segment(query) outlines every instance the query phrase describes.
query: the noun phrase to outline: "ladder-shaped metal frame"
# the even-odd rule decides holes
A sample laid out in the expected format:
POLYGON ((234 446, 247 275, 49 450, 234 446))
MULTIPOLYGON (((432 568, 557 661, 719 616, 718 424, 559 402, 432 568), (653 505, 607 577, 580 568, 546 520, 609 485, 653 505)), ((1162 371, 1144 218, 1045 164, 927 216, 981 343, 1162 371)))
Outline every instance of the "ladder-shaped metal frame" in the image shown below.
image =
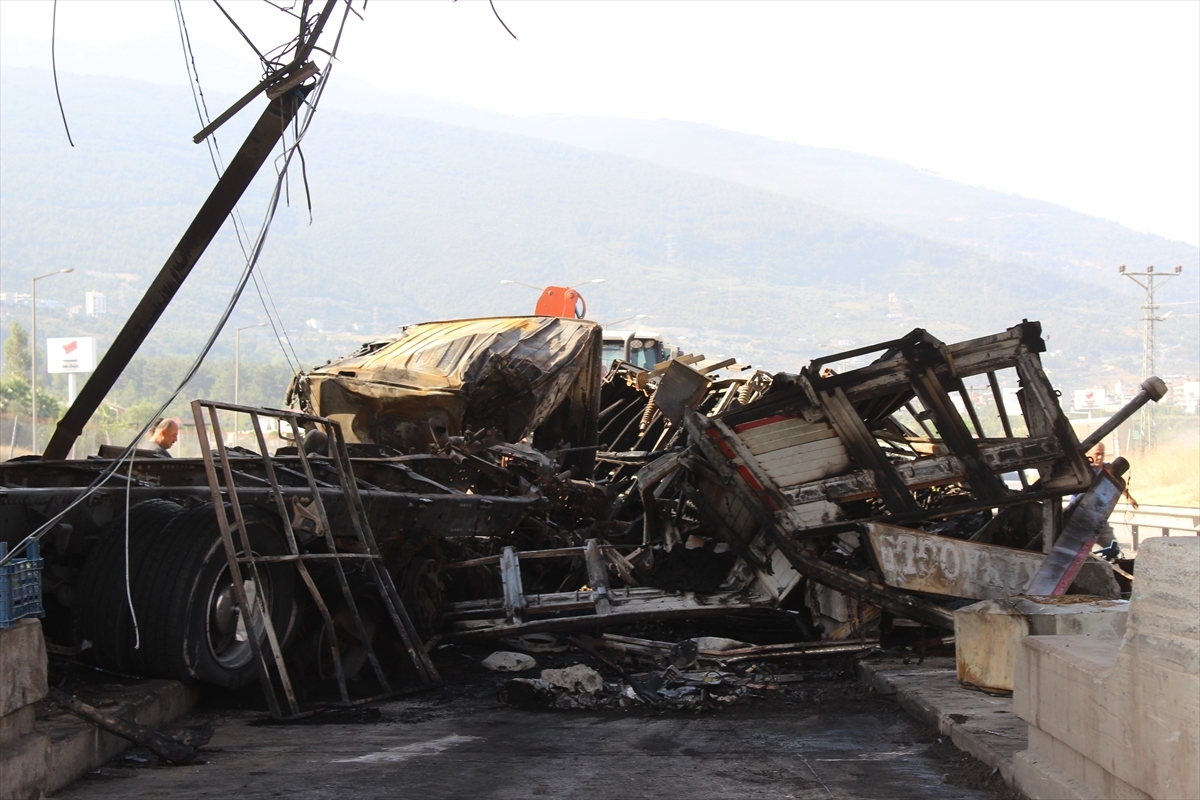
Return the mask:
POLYGON ((440 678, 425 650, 387 570, 367 518, 339 423, 333 420, 289 410, 258 408, 198 400, 191 403, 205 468, 241 618, 248 621, 247 636, 272 718, 288 718, 302 715, 274 626, 259 591, 249 598, 242 576, 246 571, 257 586, 264 586, 257 566, 263 563, 293 562, 320 613, 329 639, 332 659, 342 704, 370 702, 396 694, 372 647, 343 568, 343 562, 362 561, 379 594, 423 686, 439 685, 440 678), (284 529, 288 556, 257 556, 253 553, 219 419, 220 410, 250 416, 265 471, 284 529), (324 535, 327 553, 301 553, 260 422, 262 416, 287 423, 297 444, 297 453, 324 535), (305 563, 309 561, 331 561, 358 639, 363 645, 384 694, 374 697, 350 700, 332 616, 305 563), (354 536, 363 553, 337 552, 329 516, 317 486, 310 457, 302 448, 302 429, 308 424, 328 435, 331 465, 336 469, 354 536), (287 714, 281 708, 260 636, 265 631, 275 669, 287 702, 287 714), (210 446, 209 425, 212 429, 215 454, 210 446), (232 525, 227 511, 233 510, 232 525))

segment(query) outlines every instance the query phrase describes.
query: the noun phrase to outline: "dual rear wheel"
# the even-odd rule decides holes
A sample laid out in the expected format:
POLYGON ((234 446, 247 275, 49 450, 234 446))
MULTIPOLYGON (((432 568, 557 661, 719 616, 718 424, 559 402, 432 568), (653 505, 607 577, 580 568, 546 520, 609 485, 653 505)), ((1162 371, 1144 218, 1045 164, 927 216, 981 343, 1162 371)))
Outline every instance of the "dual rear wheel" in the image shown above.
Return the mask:
MULTIPOLYGON (((94 548, 81 573, 72 621, 73 638, 93 642, 83 655, 95 665, 127 674, 205 682, 228 688, 239 688, 256 679, 250 635, 267 647, 263 620, 242 620, 213 505, 209 502, 186 510, 168 501, 152 500, 133 507, 129 516, 128 593, 126 584, 124 519, 111 525, 94 548)), ((290 563, 258 564, 257 577, 243 565, 243 590, 263 601, 281 644, 285 647, 295 623, 295 569, 290 563)), ((268 512, 246 507, 246 523, 251 549, 256 556, 285 555, 286 550, 277 519, 268 512)))

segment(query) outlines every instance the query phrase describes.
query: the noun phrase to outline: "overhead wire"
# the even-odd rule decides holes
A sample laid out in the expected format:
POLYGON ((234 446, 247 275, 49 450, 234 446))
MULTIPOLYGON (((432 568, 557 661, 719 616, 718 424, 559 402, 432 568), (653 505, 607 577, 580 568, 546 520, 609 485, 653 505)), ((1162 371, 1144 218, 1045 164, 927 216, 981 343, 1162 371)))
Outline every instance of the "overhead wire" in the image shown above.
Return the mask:
MULTIPOLYGON (((328 64, 310 93, 312 99, 303 103, 303 123, 298 125, 291 145, 276 162, 277 175, 263 222, 242 273, 217 323, 212 330, 201 350, 168 398, 162 403, 120 455, 102 470, 95 480, 64 508, 12 547, 4 556, 0 556, 0 565, 6 564, 24 550, 31 543, 39 540, 75 508, 101 489, 126 462, 130 462, 127 488, 132 486, 132 460, 137 444, 175 401, 195 376, 214 345, 237 304, 258 263, 278 207, 283 182, 292 158, 308 130, 332 70, 336 49, 336 45, 328 64)), ((349 13, 343 16, 337 37, 339 41, 349 13)))
POLYGON ((213 0, 213 2, 256 54, 265 66, 267 59, 229 13, 224 8, 218 0, 213 0))
POLYGON ((52 69, 57 101, 68 140, 71 147, 75 147, 74 146, 65 115, 58 83, 56 61, 56 30, 57 0, 54 0, 52 15, 52 32, 51 45, 52 69))
MULTIPOLYGON (((211 120, 202 88, 185 18, 180 0, 174 3, 186 68, 198 116, 202 126, 207 126, 211 120)), ((272 298, 269 306, 263 295, 263 288, 267 285, 266 276, 255 274, 253 278, 256 290, 277 342, 293 376, 301 370, 299 358, 272 298)), ((248 257, 247 244, 250 237, 239 208, 236 204, 231 214, 235 234, 244 257, 248 257)), ((205 139, 218 179, 224 170, 224 164, 215 133, 205 139)), ((238 27, 239 32, 246 36, 238 27)))
POLYGON ((489 0, 490 5, 496 18, 513 39, 517 40, 518 38, 507 25, 500 16, 494 4, 494 0, 489 0))

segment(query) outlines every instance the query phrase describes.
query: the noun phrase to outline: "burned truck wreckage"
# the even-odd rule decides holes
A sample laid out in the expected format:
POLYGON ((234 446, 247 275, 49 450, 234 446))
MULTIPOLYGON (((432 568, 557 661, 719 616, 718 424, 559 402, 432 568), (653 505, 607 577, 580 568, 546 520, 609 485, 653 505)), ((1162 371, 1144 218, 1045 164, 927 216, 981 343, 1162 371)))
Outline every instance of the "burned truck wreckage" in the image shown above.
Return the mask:
MULTIPOLYGON (((275 716, 295 716, 306 701, 388 693, 441 681, 427 653, 436 643, 569 639, 608 664, 636 654, 688 665, 868 649, 895 626, 918 626, 931 637, 953 635, 953 609, 973 601, 1024 594, 1119 594, 1112 568, 1090 551, 1123 486, 1124 460, 1095 473, 1084 454, 1105 430, 1079 442, 1040 363, 1041 324, 1027 321, 994 335, 947 345, 920 328, 895 341, 815 360, 797 374, 770 374, 730 360, 684 354, 647 370, 621 360, 602 365, 602 334, 596 323, 561 317, 508 317, 418 324, 293 379, 285 411, 193 402, 203 459, 135 458, 83 503, 71 503, 113 461, 104 454, 87 460, 0 464, 0 510, 9 547, 67 510, 43 537, 47 638, 54 650, 118 672, 239 687, 260 679, 275 716), (731 617, 788 619, 793 641, 765 646, 702 637, 681 655, 663 643, 611 633, 618 626, 731 617), (226 447, 221 411, 249 417, 257 448, 226 447), (268 430, 291 442, 268 453, 268 430), (836 372, 850 358, 866 365, 836 372)), ((1153 377, 1112 426, 1164 392, 1153 377)))

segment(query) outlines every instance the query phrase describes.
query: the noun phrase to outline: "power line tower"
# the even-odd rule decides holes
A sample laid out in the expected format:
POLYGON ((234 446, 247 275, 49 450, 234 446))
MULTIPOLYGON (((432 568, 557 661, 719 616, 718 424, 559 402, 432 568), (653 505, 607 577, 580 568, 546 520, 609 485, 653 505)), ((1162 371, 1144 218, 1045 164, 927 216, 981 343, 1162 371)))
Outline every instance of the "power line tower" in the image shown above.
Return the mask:
MULTIPOLYGON (((1172 273, 1155 272, 1153 265, 1146 267, 1144 272, 1129 272, 1124 264, 1119 269, 1119 273, 1131 279, 1145 291, 1146 295, 1145 303, 1142 307, 1144 328, 1143 339, 1143 362, 1142 375, 1143 379, 1156 375, 1155 356, 1156 352, 1155 323, 1166 318, 1157 316, 1158 306, 1155 299, 1156 281, 1161 283, 1182 273, 1182 267, 1177 265, 1172 273)), ((1146 452, 1154 449, 1156 437, 1156 411, 1157 403, 1147 403, 1141 410, 1136 430, 1138 440, 1137 449, 1146 452)))

